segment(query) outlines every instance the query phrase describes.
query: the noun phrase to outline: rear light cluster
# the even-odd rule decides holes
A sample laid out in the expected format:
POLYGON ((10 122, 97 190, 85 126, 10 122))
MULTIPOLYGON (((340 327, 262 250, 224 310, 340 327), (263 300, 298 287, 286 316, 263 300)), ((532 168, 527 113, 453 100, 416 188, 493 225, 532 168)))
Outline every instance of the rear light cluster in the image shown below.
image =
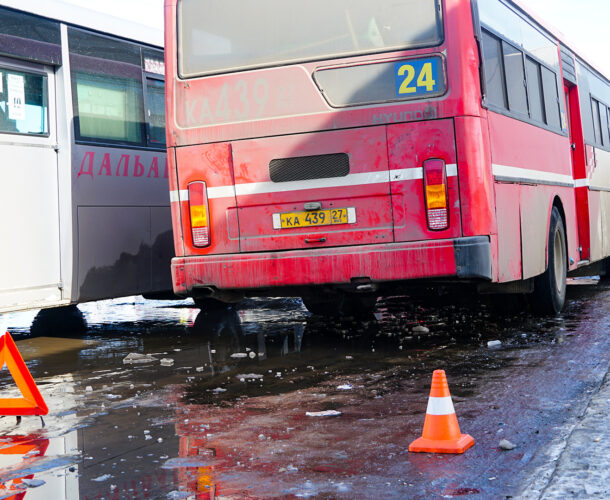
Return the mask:
POLYGON ((439 159, 431 159, 425 161, 423 165, 423 170, 426 210, 428 227, 431 230, 446 230, 449 226, 449 216, 448 207, 446 166, 444 161, 439 159))
POLYGON ((210 245, 209 216, 209 210, 207 194, 207 187, 204 181, 191 182, 188 186, 189 199, 190 219, 193 244, 197 247, 205 247, 210 245))

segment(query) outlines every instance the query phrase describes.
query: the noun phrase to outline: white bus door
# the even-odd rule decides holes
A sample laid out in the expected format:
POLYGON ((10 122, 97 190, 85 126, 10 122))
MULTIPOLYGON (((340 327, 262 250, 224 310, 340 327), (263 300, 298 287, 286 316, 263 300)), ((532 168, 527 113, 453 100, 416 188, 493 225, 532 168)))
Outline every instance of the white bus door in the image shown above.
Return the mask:
POLYGON ((60 262, 60 227, 58 197, 58 172, 55 91, 55 80, 53 70, 49 67, 0 58, 0 312, 19 308, 57 305, 62 299, 62 280, 60 262))

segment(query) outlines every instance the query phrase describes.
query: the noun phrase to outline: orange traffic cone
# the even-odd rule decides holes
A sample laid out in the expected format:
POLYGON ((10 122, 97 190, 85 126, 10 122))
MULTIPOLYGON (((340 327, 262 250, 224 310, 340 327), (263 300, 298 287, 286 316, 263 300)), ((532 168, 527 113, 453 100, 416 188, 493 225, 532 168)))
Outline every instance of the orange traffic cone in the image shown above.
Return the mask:
POLYGON ((456 453, 463 453, 474 444, 474 439, 469 435, 461 433, 451 398, 446 377, 444 370, 434 370, 433 375, 430 394, 422 436, 410 444, 409 452, 456 453))

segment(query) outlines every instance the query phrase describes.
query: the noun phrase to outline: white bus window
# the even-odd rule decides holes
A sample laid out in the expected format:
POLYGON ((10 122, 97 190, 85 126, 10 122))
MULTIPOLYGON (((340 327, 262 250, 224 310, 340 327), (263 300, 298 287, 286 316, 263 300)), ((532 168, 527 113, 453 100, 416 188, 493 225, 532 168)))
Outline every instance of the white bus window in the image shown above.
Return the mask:
POLYGON ((48 135, 48 99, 47 80, 46 76, 17 71, 5 68, 0 68, 0 132, 5 133, 27 134, 32 135, 48 135))
POLYGON ((148 128, 148 141, 150 146, 164 146, 166 142, 165 137, 165 85, 163 81, 151 78, 146 78, 146 117, 148 128))
POLYGON ((69 39, 75 121, 75 132, 77 140, 84 141, 140 145, 146 145, 145 134, 141 60, 140 48, 133 44, 87 33, 71 28, 69 32, 69 39))

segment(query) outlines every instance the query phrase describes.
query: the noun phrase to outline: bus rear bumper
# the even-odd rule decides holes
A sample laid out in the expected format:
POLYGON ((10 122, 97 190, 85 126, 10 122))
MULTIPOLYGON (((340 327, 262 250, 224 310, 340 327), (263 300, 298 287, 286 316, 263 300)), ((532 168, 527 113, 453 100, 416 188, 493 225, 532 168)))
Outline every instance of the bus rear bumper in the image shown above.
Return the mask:
POLYGON ((272 252, 176 257, 172 261, 172 275, 175 294, 192 295, 192 289, 209 287, 221 290, 228 290, 345 284, 364 278, 374 282, 382 282, 429 278, 492 279, 492 262, 490 241, 487 236, 347 247, 340 247, 272 252))

